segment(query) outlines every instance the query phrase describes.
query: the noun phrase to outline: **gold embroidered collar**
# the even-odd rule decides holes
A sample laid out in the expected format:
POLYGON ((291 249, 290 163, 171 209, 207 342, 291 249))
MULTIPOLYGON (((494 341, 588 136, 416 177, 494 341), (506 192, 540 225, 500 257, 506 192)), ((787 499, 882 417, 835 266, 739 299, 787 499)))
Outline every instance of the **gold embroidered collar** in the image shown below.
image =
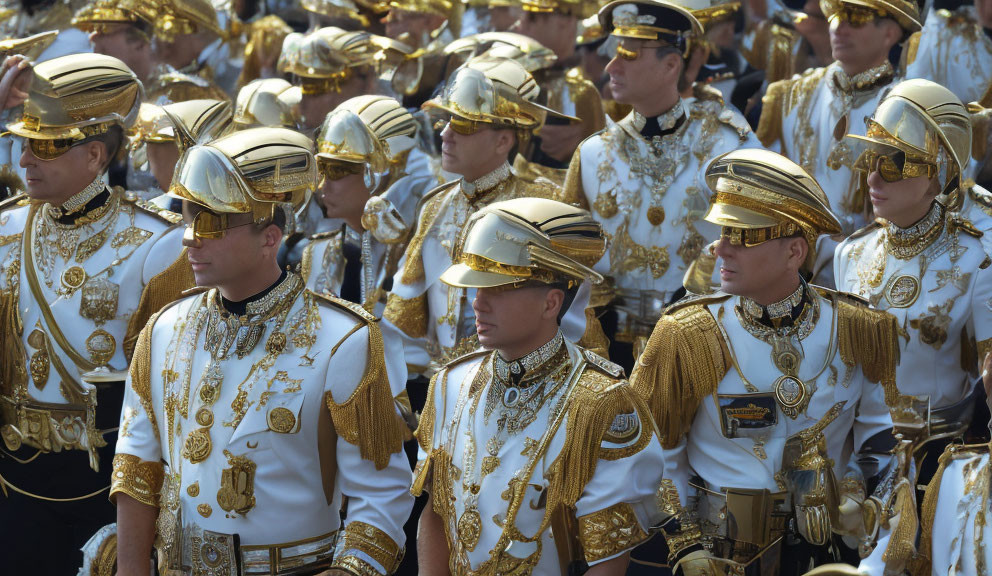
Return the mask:
POLYGON ((740 297, 735 311, 743 327, 754 336, 763 340, 775 333, 782 335, 796 335, 800 340, 808 336, 815 324, 818 314, 818 301, 801 278, 796 290, 784 299, 764 306, 749 298, 740 297))
POLYGON ((76 214, 85 208, 87 204, 105 190, 106 186, 101 176, 99 176, 79 192, 75 194, 59 206, 49 205, 48 213, 52 218, 57 219, 76 214))
POLYGON ((886 60, 881 65, 849 77, 840 66, 836 66, 833 76, 833 86, 845 94, 868 91, 887 84, 893 79, 895 72, 890 62, 886 60))
POLYGON ((653 126, 648 126, 649 119, 656 124, 662 135, 669 133, 678 127, 679 122, 684 121, 685 115, 684 103, 680 98, 674 106, 666 112, 655 117, 649 118, 633 110, 632 122, 634 127, 638 132, 643 133, 647 127, 648 132, 651 136, 656 133, 653 126))
MULTIPOLYGON (((292 272, 287 272, 284 278, 259 298, 254 298, 245 304, 245 314, 240 319, 243 324, 264 322, 275 316, 293 302, 304 286, 303 282, 299 275, 292 272)), ((217 295, 218 308, 227 315, 236 316, 225 308, 218 290, 217 295)))
POLYGON ((512 174, 510 164, 504 161, 500 166, 491 172, 473 181, 469 182, 463 178, 460 183, 460 190, 471 200, 472 200, 504 183, 512 174))
POLYGON ((558 353, 564 349, 564 341, 560 330, 551 340, 535 350, 520 358, 509 361, 505 360, 498 351, 493 354, 493 370, 496 378, 505 383, 511 383, 517 386, 522 386, 526 382, 535 382, 548 372, 547 368, 556 368, 560 363, 560 357, 558 353))
POLYGON ((915 257, 936 241, 944 230, 944 209, 941 203, 934 201, 927 215, 915 224, 908 228, 900 228, 891 222, 887 224, 885 238, 888 252, 900 260, 905 260, 915 257))

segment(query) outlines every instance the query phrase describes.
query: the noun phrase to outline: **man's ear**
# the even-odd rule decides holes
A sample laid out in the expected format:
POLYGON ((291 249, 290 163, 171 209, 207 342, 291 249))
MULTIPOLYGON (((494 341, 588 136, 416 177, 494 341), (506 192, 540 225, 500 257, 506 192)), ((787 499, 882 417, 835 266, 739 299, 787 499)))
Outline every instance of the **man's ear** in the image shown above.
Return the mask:
POLYGON ((507 156, 516 143, 516 137, 513 130, 498 130, 496 140, 496 150, 500 156, 507 156))
POLYGON ((788 259, 789 265, 797 270, 801 269, 805 262, 810 250, 810 247, 805 238, 801 236, 790 238, 788 254, 788 259))
POLYGON ((109 165, 108 150, 104 143, 97 141, 86 143, 86 164, 88 169, 97 174, 101 174, 105 171, 105 167, 109 165))
POLYGON ((263 246, 278 251, 283 238, 283 232, 279 227, 274 224, 268 224, 263 230, 263 246))
POLYGON ((557 319, 560 311, 564 303, 565 294, 564 291, 558 288, 553 288, 547 291, 545 302, 545 307, 541 317, 544 319, 557 319))

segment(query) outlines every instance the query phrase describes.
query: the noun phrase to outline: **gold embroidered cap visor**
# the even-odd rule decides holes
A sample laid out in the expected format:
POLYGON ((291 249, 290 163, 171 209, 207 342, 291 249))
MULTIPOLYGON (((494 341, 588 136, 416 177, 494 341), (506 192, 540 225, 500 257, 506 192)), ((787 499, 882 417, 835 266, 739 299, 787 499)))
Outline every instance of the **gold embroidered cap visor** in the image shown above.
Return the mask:
POLYGON ((23 38, 9 38, 0 40, 0 57, 17 54, 33 55, 38 55, 54 42, 58 35, 58 31, 53 30, 37 34, 23 38))
POLYGON ((702 25, 691 10, 677 4, 658 0, 644 0, 638 1, 616 0, 599 9, 599 18, 604 30, 609 30, 612 35, 618 38, 661 41, 669 45, 677 47, 687 54, 689 39, 702 37, 704 32, 702 25))
POLYGON ((111 33, 121 26, 132 26, 147 37, 154 26, 161 9, 154 0, 98 0, 88 4, 76 12, 71 24, 75 27, 86 32, 111 33))
POLYGON ((942 86, 926 80, 908 80, 900 83, 882 100, 871 118, 865 120, 867 128, 865 136, 849 134, 847 138, 849 142, 864 141, 895 147, 907 153, 911 158, 934 164, 939 163, 941 146, 951 158, 960 174, 970 155, 972 134, 970 117, 966 108, 954 94, 942 86))
POLYGON ((133 146, 139 146, 145 143, 166 143, 175 141, 175 131, 172 123, 161 106, 147 103, 142 103, 137 117, 129 133, 129 137, 133 146))
POLYGON ((701 24, 703 28, 708 30, 712 25, 733 19, 741 7, 741 2, 735 0, 730 2, 715 2, 706 7, 692 10, 693 14, 701 24))
POLYGON ((551 200, 532 198, 522 198, 492 204, 476 213, 469 223, 470 228, 463 247, 461 260, 447 269, 440 277, 441 281, 452 286, 466 288, 499 287, 535 282, 548 284, 562 282, 572 285, 588 280, 595 284, 602 283, 603 277, 590 267, 605 253, 606 242, 600 225, 584 210, 551 200))
POLYGON ((142 96, 141 84, 130 69, 118 59, 100 54, 72 54, 36 64, 21 119, 6 128, 13 134, 27 138, 76 141, 105 132, 114 124, 127 128, 137 116, 142 96))
POLYGON ((856 159, 851 168, 860 171, 867 175, 877 171, 885 181, 892 182, 922 176, 932 179, 938 172, 937 164, 923 158, 915 157, 902 148, 871 140, 847 138, 856 159))
POLYGON ((894 19, 904 31, 911 33, 921 30, 922 26, 920 18, 919 10, 913 0, 820 0, 820 7, 828 21, 837 18, 850 22, 856 26, 861 26, 877 18, 889 17, 894 19))

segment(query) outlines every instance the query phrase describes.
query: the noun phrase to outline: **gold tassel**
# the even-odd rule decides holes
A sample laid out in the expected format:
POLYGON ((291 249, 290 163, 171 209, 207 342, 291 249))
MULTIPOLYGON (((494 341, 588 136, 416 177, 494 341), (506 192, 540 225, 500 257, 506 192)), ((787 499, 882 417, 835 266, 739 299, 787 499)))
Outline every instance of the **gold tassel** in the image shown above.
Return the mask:
POLYGON ((896 366, 899 362, 898 321, 888 313, 852 304, 835 296, 834 301, 838 311, 838 326, 839 352, 844 363, 849 366, 860 365, 863 373, 869 381, 881 384, 884 390, 886 403, 891 407, 896 405, 900 395, 896 386, 896 366))
POLYGON ((140 331, 144 328, 150 317, 168 304, 182 297, 184 291, 196 286, 194 275, 184 248, 177 259, 167 268, 150 279, 143 291, 137 307, 129 320, 123 343, 123 347, 126 357, 130 360, 134 352, 136 340, 140 331))
MULTIPOLYGON (((600 457, 600 449, 604 438, 617 415, 635 412, 644 423, 650 417, 648 407, 632 388, 606 375, 590 369, 582 375, 568 407, 566 430, 566 443, 550 468, 548 476, 550 486, 548 494, 547 510, 556 510, 559 505, 573 508, 593 475, 600 457)), ((645 428, 642 433, 650 433, 645 428)))
POLYGON ((729 355, 713 316, 706 307, 698 304, 670 311, 661 318, 648 341, 643 354, 639 359, 631 377, 632 386, 646 402, 659 430, 663 447, 673 449, 690 427, 697 409, 703 399, 713 393, 730 367, 729 355))
POLYGON ((609 341, 593 308, 590 307, 585 310, 586 325, 585 332, 577 343, 581 347, 591 351, 605 358, 609 359, 609 341))
POLYGON ((769 146, 782 138, 783 132, 782 120, 785 113, 784 98, 791 85, 792 80, 783 80, 769 85, 762 99, 762 111, 755 134, 764 146, 769 146))
POLYGON ((0 397, 7 398, 13 402, 0 402, 0 424, 17 424, 17 417, 15 403, 20 400, 20 395, 25 394, 28 380, 27 365, 27 354, 21 337, 23 330, 22 320, 18 312, 17 290, 0 292, 0 397))
POLYGON ((391 455, 402 451, 405 424, 396 412, 384 363, 384 353, 381 333, 374 321, 366 324, 368 331, 368 359, 362 381, 348 400, 340 404, 335 403, 329 393, 324 396, 337 434, 348 442, 359 447, 361 457, 374 463, 378 471, 387 467, 391 455))
POLYGON ((932 568, 932 533, 942 477, 947 465, 953 458, 953 452, 945 452, 940 456, 938 469, 927 486, 920 514, 920 535, 918 551, 916 558, 909 566, 909 575, 914 576, 930 576, 932 568))
POLYGON ((154 324, 160 314, 156 312, 149 320, 146 326, 138 335, 129 371, 131 388, 135 391, 145 411, 157 439, 159 438, 159 430, 151 397, 151 383, 150 379, 151 367, 151 341, 154 324))
POLYGON ((915 493, 913 485, 909 480, 904 478, 895 487, 893 496, 895 503, 894 509, 898 510, 899 521, 895 529, 891 532, 889 543, 882 557, 887 569, 900 573, 904 571, 915 556, 914 545, 919 524, 915 500, 915 493))

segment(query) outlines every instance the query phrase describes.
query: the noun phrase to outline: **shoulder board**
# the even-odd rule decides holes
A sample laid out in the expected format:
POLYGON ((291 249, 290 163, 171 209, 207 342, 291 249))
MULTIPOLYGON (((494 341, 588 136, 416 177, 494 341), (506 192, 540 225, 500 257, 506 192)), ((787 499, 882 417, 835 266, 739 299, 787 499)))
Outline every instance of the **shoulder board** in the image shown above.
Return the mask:
POLYGON ((713 303, 723 302, 732 297, 732 295, 718 291, 708 294, 688 294, 681 299, 665 308, 663 314, 670 314, 691 306, 704 306, 713 303))
POLYGON ((603 128, 591 134, 582 140, 581 140, 579 144, 576 148, 577 153, 585 143, 591 139, 598 137, 604 133, 608 128, 603 128))
POLYGON ((341 229, 336 229, 328 231, 320 232, 314 234, 310 236, 309 240, 321 240, 331 238, 337 236, 341 233, 341 229))
POLYGON ((810 285, 816 292, 826 299, 843 301, 856 306, 865 307, 869 307, 869 301, 855 294, 831 289, 816 285, 810 285))
POLYGON ((745 118, 729 108, 724 107, 718 114, 718 120, 722 123, 730 127, 736 131, 742 143, 747 140, 747 136, 752 132, 751 127, 745 118))
POLYGON ((582 352, 587 363, 600 371, 614 378, 624 379, 624 370, 620 365, 616 364, 588 349, 584 349, 582 352))
POLYGON ((28 205, 29 199, 25 193, 21 193, 19 194, 8 198, 0 202, 0 211, 2 211, 19 207, 28 205))
POLYGON ((181 215, 166 209, 162 208, 151 202, 141 199, 134 191, 126 191, 122 188, 116 185, 115 190, 120 193, 122 200, 131 204, 143 212, 152 215, 165 222, 173 225, 179 223, 183 220, 181 215))
POLYGON ((697 82, 692 85, 692 92, 694 97, 702 101, 711 101, 718 102, 721 106, 725 104, 725 100, 721 91, 706 83, 697 82))
POLYGON ((968 188, 968 196, 977 204, 981 207, 986 214, 992 215, 992 192, 978 186, 972 186, 968 188))
POLYGON ((588 361, 584 363, 587 368, 583 369, 578 378, 575 385, 584 390, 593 393, 592 398, 597 398, 602 394, 615 389, 623 385, 627 382, 622 376, 615 376, 601 369, 597 364, 588 361))
POLYGON ((950 458, 959 458, 987 454, 992 452, 992 444, 988 443, 983 443, 979 444, 975 444, 963 445, 951 444, 945 451, 944 455, 950 458))
POLYGON ((883 226, 882 222, 877 219, 876 220, 861 228, 857 230, 847 237, 846 240, 852 240, 864 237, 875 231, 883 226))
POLYGON ((952 215, 949 219, 949 223, 952 229, 962 232, 968 235, 979 239, 983 237, 984 233, 976 228, 972 222, 965 218, 958 215, 952 215))
POLYGON ((359 305, 332 295, 322 293, 318 293, 307 289, 307 292, 312 295, 317 299, 318 303, 322 303, 349 313, 363 322, 367 324, 375 324, 379 319, 359 305))
POLYGON ((441 184, 425 193, 418 203, 418 212, 436 197, 460 183, 458 179, 441 184))

